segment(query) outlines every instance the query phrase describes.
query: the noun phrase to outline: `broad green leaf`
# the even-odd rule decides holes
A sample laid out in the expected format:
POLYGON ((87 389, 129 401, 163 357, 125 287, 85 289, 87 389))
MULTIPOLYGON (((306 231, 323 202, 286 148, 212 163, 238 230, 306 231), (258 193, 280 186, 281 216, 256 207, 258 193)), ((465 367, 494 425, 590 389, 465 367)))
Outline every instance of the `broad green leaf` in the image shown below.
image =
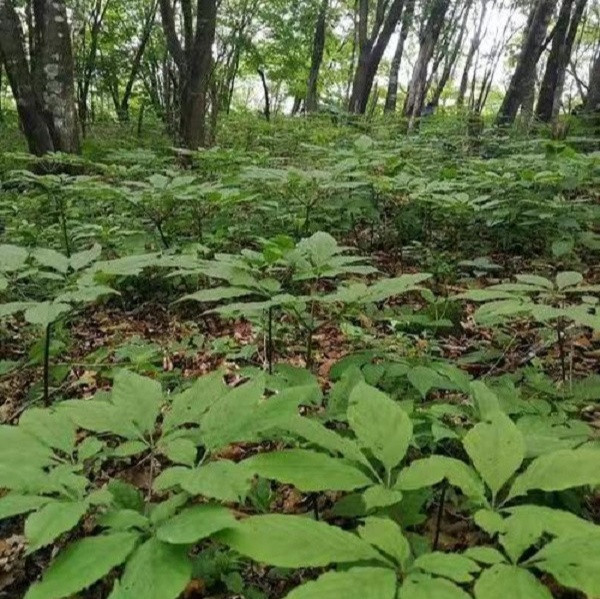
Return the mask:
POLYGON ((139 536, 134 533, 116 533, 108 535, 86 538, 74 543, 61 552, 45 572, 41 580, 30 587, 24 599, 63 599, 88 587, 105 576, 115 567, 124 562, 135 546, 139 536))
POLYGON ((38 467, 49 466, 52 462, 53 452, 49 447, 20 427, 5 425, 0 425, 0 464, 9 465, 15 468, 22 468, 23 466, 38 467))
POLYGON ((11 493, 0 498, 0 520, 36 510, 53 501, 51 498, 45 497, 40 497, 33 495, 23 495, 16 493, 11 493))
POLYGON ((111 395, 111 401, 119 410, 122 415, 138 426, 143 433, 153 432, 163 398, 160 383, 127 370, 120 370, 115 377, 111 395))
POLYGON ((548 290, 552 290, 554 286, 552 282, 548 279, 539 275, 525 274, 520 275, 516 275, 516 280, 527 285, 537 286, 548 290))
POLYGON ((168 468, 159 475, 155 481, 154 488, 159 491, 175 487, 180 487, 192 495, 201 495, 208 498, 215 499, 225 502, 243 502, 251 487, 252 474, 245 467, 243 462, 239 464, 225 460, 213 461, 194 469, 180 467, 168 468))
POLYGON ((460 488, 465 495, 475 501, 484 505, 487 504, 483 484, 473 469, 463 462, 449 457, 437 455, 413 461, 409 466, 400 472, 395 488, 406 491, 430 487, 441 482, 445 479, 453 486, 460 488))
POLYGON ((182 464, 190 466, 194 466, 197 455, 197 448, 195 443, 189 439, 181 438, 162 440, 161 441, 157 449, 172 462, 176 464, 182 464))
POLYGON ((467 593, 455 584, 447 580, 440 578, 434 578, 430 576, 424 575, 411 574, 404 582, 399 592, 400 599, 471 599, 467 593))
POLYGON ((118 599, 176 599, 184 590, 192 576, 192 565, 187 553, 189 548, 170 545, 162 542, 155 538, 151 538, 139 547, 136 550, 127 562, 124 573, 120 581, 118 599))
POLYGON ((556 279, 556 283, 559 290, 563 290, 569 287, 573 287, 583 282, 583 277, 580 273, 571 271, 563 272, 557 274, 556 279))
POLYGON ((144 452, 149 448, 148 444, 143 441, 133 440, 129 440, 119 445, 113 449, 109 451, 110 455, 119 458, 125 458, 138 455, 144 452))
POLYGON ((448 383, 447 379, 441 375, 435 370, 431 368, 422 366, 418 366, 413 368, 408 372, 407 377, 409 381, 419 392, 424 399, 425 399, 430 390, 436 388, 444 388, 448 383))
POLYGON ((459 583, 468 583, 472 581, 475 573, 479 572, 480 568, 476 562, 463 555, 438 552, 434 552, 421 555, 415 559, 413 566, 430 574, 447 578, 459 583))
POLYGON ((506 562, 506 558, 496 549, 491 547, 479 546, 481 547, 471 547, 462 554, 475 562, 487 565, 494 565, 504 563, 506 562))
POLYGON ((322 453, 300 449, 291 449, 282 451, 259 454, 243 462, 248 471, 263 477, 294 485, 302 492, 315 492, 329 490, 348 491, 372 485, 373 481, 360 470, 340 459, 334 458, 322 453))
POLYGON ((255 561, 285 568, 320 567, 335 563, 346 563, 367 560, 382 560, 375 549, 355 535, 334 526, 302 516, 271 514, 273 515, 253 516, 239 522, 234 528, 217 533, 216 538, 233 549, 255 561))
POLYGON ((592 523, 568 512, 543 506, 529 505, 523 505, 506 510, 509 514, 495 530, 501 533, 499 540, 508 555, 514 563, 531 547, 537 543, 544 535, 550 535, 556 537, 591 534, 597 533, 599 529, 592 523))
POLYGON ((463 445, 475 467, 492 492, 494 497, 520 466, 525 456, 525 443, 520 432, 510 418, 500 411, 490 415, 489 421, 480 423, 471 429, 463 439, 463 445))
POLYGON ((527 564, 550 574, 563 586, 579 590, 589 597, 595 597, 600 596, 600 570, 599 565, 600 545, 600 530, 592 534, 555 539, 547 545, 529 560, 527 564))
POLYGON ((202 416, 211 406, 222 398, 229 390, 223 379, 223 372, 219 370, 213 373, 198 378, 190 388, 173 398, 171 405, 164 418, 163 431, 168 432, 179 426, 186 424, 199 424, 202 416))
POLYGON ((149 528, 149 521, 145 516, 136 511, 129 509, 118 509, 111 510, 102 515, 98 520, 98 525, 104 528, 109 528, 115 531, 125 531, 134 529, 145 530, 149 528))
POLYGON ((411 556, 411 548, 399 525, 392 520, 388 518, 369 517, 364 520, 364 524, 358 528, 358 532, 359 536, 370 544, 381 550, 384 555, 393 559, 397 565, 404 569, 406 566, 411 556))
POLYGON ((322 575, 317 580, 306 583, 290 592, 284 599, 394 599, 396 595, 396 577, 393 570, 380 568, 365 568, 354 568, 340 572, 329 572, 322 575))
POLYGON ((53 269, 62 274, 66 274, 69 268, 69 259, 64 255, 52 249, 46 248, 39 248, 33 251, 33 258, 42 266, 53 269))
POLYGON ((509 495, 509 499, 527 494, 531 490, 556 491, 577 487, 600 484, 600 449, 576 449, 574 450, 560 450, 553 453, 540 456, 533 461, 524 473, 517 477, 513 484, 509 495))
POLYGON ((19 270, 24 265, 30 253, 24 248, 19 246, 3 244, 0 244, 0 272, 11 272, 19 270))
POLYGON ((475 381, 470 384, 470 391, 479 411, 479 415, 482 420, 486 420, 493 414, 500 411, 500 405, 498 397, 486 384, 481 381, 475 381))
POLYGON ((409 417, 399 405, 379 390, 360 381, 353 389, 350 395, 350 404, 348 410, 348 420, 360 443, 371 451, 389 472, 401 462, 405 456, 412 438, 412 422, 409 417))
POLYGON ((74 502, 69 502, 58 501, 49 503, 28 517, 25 523, 25 535, 28 541, 28 551, 33 552, 51 543, 60 535, 74 528, 87 511, 88 507, 87 503, 82 501, 74 502))
POLYGON ((19 427, 39 440, 50 447, 60 450, 67 454, 71 454, 74 448, 76 439, 76 433, 75 428, 72 422, 65 413, 59 412, 55 412, 45 409, 30 408, 24 412, 19 421, 19 427))
POLYGON ((509 597, 513 599, 552 599, 552 595, 548 589, 538 581, 534 575, 526 570, 517 566, 502 564, 497 564, 482 573, 474 587, 476 599, 505 599, 509 597))
POLYGON ((55 322, 62 315, 70 312, 71 308, 68 304, 45 302, 41 302, 27 309, 24 314, 25 320, 31 324, 39 325, 45 327, 55 322))
POLYGON ((69 260, 71 268, 76 272, 88 266, 100 257, 102 249, 100 245, 96 244, 92 248, 71 255, 69 260))
POLYGON ((108 402, 93 400, 67 400, 59 404, 59 410, 64 411, 76 425, 84 429, 98 433, 110 433, 131 439, 137 439, 140 433, 131 421, 124 419, 119 409, 115 406, 108 402))
POLYGON ((184 510, 177 515, 162 524, 157 530, 156 535, 159 540, 173 544, 193 544, 223 529, 235 526, 236 520, 228 509, 218 505, 197 505, 184 510))
POLYGON ((1 292, 5 291, 8 287, 9 283, 8 279, 3 275, 0 272, 0 292, 1 292))

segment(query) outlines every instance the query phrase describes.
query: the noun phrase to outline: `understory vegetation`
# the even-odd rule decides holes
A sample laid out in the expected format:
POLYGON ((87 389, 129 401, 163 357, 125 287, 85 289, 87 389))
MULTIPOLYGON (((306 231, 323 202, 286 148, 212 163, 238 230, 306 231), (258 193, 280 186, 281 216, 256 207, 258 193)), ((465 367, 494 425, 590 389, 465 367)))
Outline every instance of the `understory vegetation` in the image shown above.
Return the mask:
POLYGON ((545 130, 470 132, 468 119, 439 115, 425 119, 417 133, 406 136, 392 119, 332 121, 324 117, 260 119, 233 114, 221 122, 215 147, 197 151, 173 151, 162 137, 136 139, 128 125, 89 131, 82 156, 2 154, 0 205, 0 488, 0 596, 34 599, 164 599, 213 597, 257 599, 501 599, 595 598, 600 596, 600 311, 600 157, 597 140, 575 122, 569 141, 553 141, 545 130))

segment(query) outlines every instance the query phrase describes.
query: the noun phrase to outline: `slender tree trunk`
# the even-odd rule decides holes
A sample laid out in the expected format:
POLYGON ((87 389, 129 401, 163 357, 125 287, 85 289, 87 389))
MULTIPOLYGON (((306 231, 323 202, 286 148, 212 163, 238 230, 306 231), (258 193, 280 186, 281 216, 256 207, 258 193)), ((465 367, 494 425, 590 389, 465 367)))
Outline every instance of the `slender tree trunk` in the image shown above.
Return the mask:
POLYGON ((430 14, 420 39, 420 44, 419 53, 414 67, 408 94, 404 105, 403 114, 414 119, 420 115, 424 104, 427 84, 428 66, 430 62, 443 27, 446 14, 450 4, 450 0, 431 0, 433 3, 430 14))
POLYGON ((365 113, 375 77, 383 55, 396 26, 401 17, 404 4, 404 0, 394 0, 385 14, 386 1, 378 0, 374 24, 370 36, 368 32, 369 0, 360 0, 359 7, 359 49, 358 62, 353 81, 352 93, 349 104, 349 111, 359 114, 365 113))
POLYGON ((258 73, 261 79, 262 84, 264 93, 265 108, 264 109, 264 116, 268 123, 271 119, 271 103, 269 90, 267 81, 265 73, 263 69, 258 69, 258 73))
POLYGON ((401 29, 393 59, 391 64, 385 105, 384 109, 386 113, 392 113, 396 111, 398 90, 399 74, 401 64, 406 40, 413 22, 415 6, 415 0, 407 0, 404 10, 401 29))
POLYGON ((443 71, 431 98, 432 105, 437 107, 439 103, 442 94, 447 84, 450 79, 463 45, 464 38, 467 28, 467 23, 472 5, 472 0, 466 6, 464 10, 463 19, 461 23, 458 35, 453 49, 446 58, 443 71))
POLYGON ((463 107, 469 81, 469 74, 472 67, 475 56, 481 44, 481 38, 489 4, 489 0, 482 0, 482 5, 481 12, 476 30, 473 37, 467 54, 463 71, 456 103, 458 107, 463 107))
POLYGON ((311 63, 307 86, 305 105, 306 112, 316 112, 318 109, 318 79, 324 53, 326 34, 327 16, 329 5, 329 0, 322 0, 319 11, 316 24, 311 63))
POLYGON ((586 6, 587 0, 563 0, 560 11, 552 44, 540 90, 536 111, 536 117, 543 122, 548 122, 557 116, 559 111, 566 74, 578 28, 586 6))
POLYGON ((555 0, 538 0, 533 8, 516 68, 498 114, 497 119, 497 124, 504 125, 513 123, 536 74, 536 68, 545 39, 549 24, 556 4, 555 0))
POLYGON ((158 5, 158 0, 154 0, 153 4, 147 17, 139 44, 131 66, 128 79, 125 87, 123 96, 119 104, 117 112, 120 121, 129 121, 129 103, 133 92, 133 88, 137 79, 140 69, 144 53, 151 36, 154 27, 158 5))
POLYGON ((592 66, 586 101, 584 107, 585 112, 591 113, 600 111, 600 50, 597 54, 592 66))

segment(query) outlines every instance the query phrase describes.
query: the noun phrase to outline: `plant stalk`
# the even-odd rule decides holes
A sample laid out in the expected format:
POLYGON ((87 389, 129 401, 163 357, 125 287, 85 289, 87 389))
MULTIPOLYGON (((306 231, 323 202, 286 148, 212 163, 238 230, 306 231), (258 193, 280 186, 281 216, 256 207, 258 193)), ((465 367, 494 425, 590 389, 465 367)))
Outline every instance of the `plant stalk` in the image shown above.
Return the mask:
POLYGON ((441 525, 445 503, 446 496, 448 485, 447 481, 443 480, 440 496, 440 500, 437 513, 435 534, 433 546, 433 551, 436 551, 438 549, 441 530, 441 525))
POLYGON ((50 406, 49 393, 49 361, 50 353, 51 331, 51 324, 48 324, 46 328, 45 335, 45 339, 43 361, 43 396, 44 406, 50 406))

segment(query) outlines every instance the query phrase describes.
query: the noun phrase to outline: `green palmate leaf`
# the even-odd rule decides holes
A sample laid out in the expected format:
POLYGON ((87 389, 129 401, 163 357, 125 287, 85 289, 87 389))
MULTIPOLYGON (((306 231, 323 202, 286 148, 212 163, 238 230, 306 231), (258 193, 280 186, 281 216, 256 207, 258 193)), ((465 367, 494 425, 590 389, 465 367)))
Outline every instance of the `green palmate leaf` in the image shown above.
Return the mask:
POLYGON ((17 467, 29 466, 34 467, 41 467, 51 465, 53 453, 49 447, 20 427, 4 425, 0 425, 0 464, 10 465, 17 467))
POLYGON ((586 423, 579 421, 557 422, 546 416, 524 416, 518 420, 517 425, 522 434, 526 444, 526 457, 532 458, 563 449, 571 449, 583 444, 591 435, 590 427, 586 423))
POLYGON ((356 443, 350 439, 344 438, 315 420, 297 416, 286 420, 282 425, 286 430, 311 443, 332 453, 341 455, 350 460, 362 464, 371 470, 371 465, 356 443))
POLYGON ((359 527, 358 532, 360 537, 378 549, 386 556, 392 558, 397 565, 404 569, 406 566, 411 556, 411 548, 399 525, 389 518, 383 518, 371 517, 365 519, 363 526, 359 527))
POLYGON ((580 273, 571 271, 558 273, 556 277, 556 283, 559 290, 563 290, 569 287, 573 287, 583 282, 583 277, 580 273))
POLYGON ((400 406, 379 390, 360 381, 353 389, 350 395, 350 404, 348 410, 348 420, 358 439, 362 445, 370 450, 389 472, 402 461, 405 456, 412 437, 412 423, 409 417, 400 406))
POLYGON ((63 551, 59 555, 46 571, 40 582, 33 584, 26 594, 24 599, 63 599, 88 587, 109 573, 111 569, 124 562, 135 546, 139 536, 134 533, 116 533, 103 536, 87 538, 73 544, 63 551))
POLYGON ((26 321, 32 324, 39 325, 45 327, 53 323, 61 316, 71 311, 71 307, 67 304, 59 303, 43 302, 34 305, 26 310, 24 316, 26 321))
POLYGON ((0 274, 0 292, 4 291, 8 288, 9 282, 7 278, 4 275, 0 274))
POLYGON ((230 461, 220 460, 215 462, 211 462, 194 469, 175 467, 164 470, 155 481, 154 488, 159 491, 175 487, 180 487, 192 495, 200 495, 225 502, 239 502, 244 500, 250 489, 252 476, 243 463, 237 464, 230 461))
POLYGON ((556 539, 547 545, 529 560, 527 564, 550 574, 562 585, 582 591, 588 597, 600 597, 600 530, 590 534, 556 539))
POLYGON ((76 425, 84 429, 98 433, 112 433, 127 438, 135 438, 139 437, 139 432, 132 422, 125 418, 117 407, 108 402, 93 400, 67 400, 59 404, 59 409, 65 412, 76 425))
POLYGON ((517 477, 512 486, 509 497, 512 498, 526 494, 531 490, 558 491, 581 486, 600 484, 600 449, 559 450, 553 453, 540 456, 533 461, 524 473, 517 477))
POLYGON ((31 307, 37 304, 33 302, 9 302, 11 303, 0 304, 0 318, 4 318, 26 310, 31 307))
POLYGON ((526 551, 540 540, 545 534, 557 537, 592 534, 597 533, 599 529, 594 524, 567 512, 542 506, 528 505, 507 509, 508 516, 503 520, 488 523, 491 528, 487 531, 492 535, 498 532, 500 533, 500 542, 513 562, 517 561, 526 551))
POLYGON ((88 508, 87 502, 57 502, 49 503, 28 517, 25 523, 25 535, 28 541, 28 549, 31 553, 51 543, 60 535, 70 530, 75 527, 86 512, 88 508))
POLYGON ((0 520, 36 510, 53 501, 52 499, 45 497, 40 497, 33 495, 24 495, 15 493, 11 493, 0 498, 0 520))
POLYGON ((257 292, 251 289, 232 287, 217 287, 219 288, 204 289, 189 295, 184 296, 179 301, 194 301, 202 303, 215 302, 219 302, 226 299, 230 299, 242 297, 255 294, 257 292))
POLYGON ((381 561, 380 555, 370 545, 353 534, 322 522, 299 516, 274 515, 254 516, 239 522, 234 528, 217 533, 216 538, 240 553, 256 561, 276 566, 288 568, 327 566, 332 563, 344 563, 375 559, 381 561))
POLYGON ((500 411, 491 415, 488 422, 479 423, 469 431, 463 440, 463 445, 475 467, 492 492, 494 497, 520 466, 525 456, 525 443, 520 432, 510 418, 500 411))
POLYGON ((463 590, 450 581, 440 578, 435 578, 425 575, 411 574, 404 582, 399 592, 400 599, 471 599, 469 595, 463 590))
POLYGON ((125 531, 134 529, 145 530, 149 527, 149 522, 147 518, 138 512, 130 509, 118 509, 109 511, 102 515, 98 520, 98 525, 104 528, 109 528, 118 531, 125 531))
POLYGON ((478 408, 480 418, 484 421, 500 410, 500 405, 498 397, 486 384, 480 381, 476 381, 470 384, 470 388, 471 394, 478 408))
POLYGON ((154 428, 163 398, 160 384, 153 380, 136 374, 130 371, 120 370, 115 377, 110 400, 123 416, 135 424, 144 433, 151 432, 154 428))
POLYGON ((187 509, 162 524, 157 530, 157 538, 165 542, 173 544, 193 544, 200 540, 208 537, 221 530, 235 526, 236 520, 228 509, 218 505, 199 505, 187 509))
POLYGON ((360 470, 340 459, 333 458, 325 454, 303 449, 292 449, 276 452, 260 454, 243 462, 249 471, 257 475, 293 485, 303 492, 314 492, 330 490, 348 491, 372 485, 373 481, 360 470))
POLYGON ((182 464, 190 466, 194 466, 197 455, 197 448, 195 443, 189 439, 181 438, 171 439, 161 440, 158 449, 163 454, 172 462, 178 464, 182 464))
POLYGON ((81 270, 99 258, 101 254, 102 249, 100 245, 96 244, 91 248, 71 255, 69 261, 71 268, 75 271, 81 270))
POLYGON ((400 472, 395 488, 406 491, 419 489, 432 486, 439 483, 445 479, 453 486, 459 487, 466 496, 479 503, 486 505, 485 494, 483 484, 473 469, 461 461, 444 456, 430 456, 432 457, 416 460, 411 465, 400 472))
POLYGON ((188 547, 180 547, 167 544, 152 537, 139 547, 128 561, 116 591, 111 594, 111 599, 176 599, 184 590, 192 575, 192 564, 187 555, 188 547))
POLYGON ((480 568, 476 562, 463 555, 442 553, 443 552, 434 552, 419 556, 414 562, 413 566, 430 574, 447 578, 459 583, 467 583, 473 581, 473 574, 479 572, 480 568))
POLYGON ((12 272, 20 269, 24 265, 30 253, 25 248, 13 245, 0 244, 0 271, 7 272, 12 272))
POLYGON ((520 567, 503 564, 497 564, 482 573, 475 585, 475 599, 505 599, 509 597, 513 599, 552 599, 552 595, 547 588, 540 583, 533 574, 520 567))
POLYGON ((445 388, 448 384, 448 380, 440 374, 434 369, 422 366, 417 366, 408 372, 407 377, 409 381, 419 392, 424 399, 425 399, 430 390, 437 388, 445 388))
POLYGON ((198 378, 190 388, 172 399, 171 407, 164 417, 163 429, 165 433, 185 424, 199 424, 201 417, 211 406, 222 398, 229 390, 223 379, 223 372, 219 370, 213 373, 198 378))
POLYGON ((31 408, 23 413, 19 421, 19 427, 50 447, 60 450, 67 454, 72 453, 76 440, 76 432, 73 424, 66 414, 43 409, 31 408))
POLYGON ((330 572, 323 575, 316 580, 307 583, 295 589, 287 595, 285 599, 337 599, 341 598, 350 599, 394 599, 396 595, 396 577, 393 570, 380 568, 354 568, 341 572, 330 572))
POLYGON ((544 277, 537 275, 525 274, 520 275, 516 275, 516 280, 527 285, 530 285, 546 289, 547 290, 552 290, 554 286, 552 282, 548 279, 544 277))
POLYGON ((501 564, 506 562, 506 559, 498 550, 491 547, 473 547, 466 550, 463 555, 478 563, 489 565, 501 564))
POLYGON ((70 266, 69 259, 64 255, 52 249, 46 248, 38 248, 33 252, 33 256, 36 261, 43 266, 57 271, 63 274, 66 274, 70 266))

